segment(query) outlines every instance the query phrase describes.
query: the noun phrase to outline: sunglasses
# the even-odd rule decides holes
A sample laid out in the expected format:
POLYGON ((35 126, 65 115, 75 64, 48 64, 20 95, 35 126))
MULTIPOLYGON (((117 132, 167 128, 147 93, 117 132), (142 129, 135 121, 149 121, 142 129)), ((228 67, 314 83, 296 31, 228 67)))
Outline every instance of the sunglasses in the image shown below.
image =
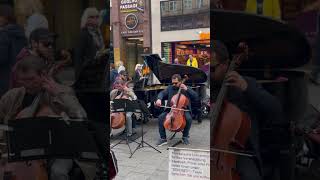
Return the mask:
POLYGON ((171 84, 176 85, 180 82, 174 82, 171 84))

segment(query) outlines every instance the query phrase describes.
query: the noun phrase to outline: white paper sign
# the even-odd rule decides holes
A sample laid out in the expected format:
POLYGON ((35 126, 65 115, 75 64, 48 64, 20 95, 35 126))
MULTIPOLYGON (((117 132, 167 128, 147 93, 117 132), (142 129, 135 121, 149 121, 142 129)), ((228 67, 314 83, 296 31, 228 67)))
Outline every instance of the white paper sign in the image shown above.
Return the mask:
POLYGON ((186 149, 184 148, 170 148, 169 151, 169 180, 210 180, 210 151, 208 150, 186 149))

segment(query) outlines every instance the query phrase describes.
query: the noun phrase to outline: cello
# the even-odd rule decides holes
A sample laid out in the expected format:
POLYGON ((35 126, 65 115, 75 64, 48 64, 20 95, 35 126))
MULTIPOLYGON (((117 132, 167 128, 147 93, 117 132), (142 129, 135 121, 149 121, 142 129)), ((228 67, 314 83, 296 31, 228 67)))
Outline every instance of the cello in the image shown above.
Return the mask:
MULTIPOLYGON (((251 122, 247 113, 243 112, 236 106, 227 100, 226 97, 228 89, 226 80, 227 78, 225 76, 220 90, 214 106, 211 110, 210 115, 211 113, 211 151, 213 152, 211 156, 211 170, 211 175, 212 179, 219 180, 240 180, 240 176, 236 171, 236 164, 237 156, 245 156, 252 157, 253 155, 246 154, 241 152, 244 148, 250 133, 251 126, 251 122)), ((227 74, 234 70, 247 56, 247 52, 234 55, 232 60, 228 69, 227 74)))
MULTIPOLYGON (((189 100, 186 96, 181 93, 181 86, 180 86, 177 94, 172 97, 170 102, 171 108, 170 112, 166 115, 166 120, 165 118, 164 125, 165 129, 167 129, 172 132, 178 132, 182 131, 185 127, 186 126, 185 109, 188 105, 189 104, 189 100)), ((186 75, 185 77, 182 81, 181 84, 184 84, 185 82, 188 78, 186 75)))
MULTIPOLYGON (((125 124, 126 116, 125 112, 114 112, 110 114, 110 118, 111 124, 112 129, 117 129, 122 128, 125 124)), ((128 84, 132 82, 130 81, 128 81, 123 87, 121 91, 120 95, 117 96, 113 99, 129 99, 128 95, 127 95, 123 89, 124 87, 128 87, 128 84)))

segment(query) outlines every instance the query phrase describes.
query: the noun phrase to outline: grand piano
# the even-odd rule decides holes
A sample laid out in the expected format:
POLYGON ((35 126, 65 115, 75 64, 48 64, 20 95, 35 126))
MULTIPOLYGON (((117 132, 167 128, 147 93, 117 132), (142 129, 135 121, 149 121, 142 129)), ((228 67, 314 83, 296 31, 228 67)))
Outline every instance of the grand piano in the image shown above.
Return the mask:
POLYGON ((190 78, 186 82, 187 85, 192 87, 199 95, 199 100, 192 103, 192 112, 195 119, 199 120, 204 116, 202 116, 204 112, 199 111, 201 104, 201 100, 205 98, 205 86, 207 81, 207 77, 206 73, 199 69, 191 67, 184 65, 170 64, 164 63, 161 59, 158 54, 144 54, 142 56, 144 60, 146 66, 150 68, 151 72, 148 77, 149 77, 140 87, 135 88, 135 92, 139 99, 143 99, 148 105, 149 102, 150 109, 153 116, 158 116, 162 110, 154 107, 153 103, 156 99, 158 93, 166 88, 171 82, 171 78, 173 74, 180 74, 182 77, 186 75, 190 78))

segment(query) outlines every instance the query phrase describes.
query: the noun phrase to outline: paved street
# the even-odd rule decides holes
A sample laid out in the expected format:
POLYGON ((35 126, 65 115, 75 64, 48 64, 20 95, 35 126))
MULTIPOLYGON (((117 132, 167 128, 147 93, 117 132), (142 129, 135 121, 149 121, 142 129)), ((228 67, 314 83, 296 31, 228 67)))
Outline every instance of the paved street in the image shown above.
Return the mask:
MULTIPOLYGON (((158 148, 161 152, 160 154, 151 148, 147 147, 140 149, 134 154, 132 158, 129 158, 130 155, 128 147, 126 144, 120 144, 113 148, 114 151, 118 160, 119 172, 118 177, 117 175, 116 180, 164 180, 168 179, 168 167, 169 163, 167 145, 158 148)), ((209 150, 210 141, 209 134, 210 122, 206 119, 200 124, 194 120, 190 131, 190 145, 186 148, 203 149, 209 150)), ((144 127, 145 131, 147 131, 145 135, 145 141, 155 147, 156 142, 159 137, 157 120, 155 119, 148 122, 144 127)), ((182 136, 180 132, 171 142, 172 143, 176 142, 182 136)), ((135 149, 137 143, 131 143, 130 145, 132 149, 135 149)), ((111 140, 111 146, 119 141, 120 140, 111 140)), ((187 147, 184 145, 179 145, 176 147, 187 147)), ((167 132, 167 136, 170 137, 171 133, 167 132)), ((139 137, 138 141, 142 139, 139 137)), ((170 146, 170 140, 169 143, 170 146)))
MULTIPOLYGON (((118 161, 119 169, 119 173, 115 180, 164 180, 168 179, 168 156, 167 145, 162 147, 157 148, 163 153, 159 153, 152 149, 148 147, 139 150, 134 154, 132 158, 129 158, 130 154, 129 151, 128 146, 124 144, 120 144, 113 149, 115 151, 118 161)), ((195 121, 193 122, 190 134, 190 139, 191 145, 187 148, 205 149, 209 149, 209 124, 210 124, 209 120, 204 120, 200 125, 195 121)), ((149 143, 154 146, 158 138, 159 138, 157 120, 155 119, 148 122, 144 127, 146 132, 145 137, 145 141, 149 143)), ((320 87, 310 83, 308 84, 309 98, 309 102, 319 109, 320 109, 320 87)), ((303 179, 314 180, 314 178, 310 177, 310 172, 306 171, 297 176, 297 180, 303 179)), ((134 143, 130 144, 132 151, 138 146, 134 143)), ((119 141, 120 140, 111 140, 111 146, 119 141)), ((184 147, 182 144, 177 147, 184 147)), ((168 137, 170 137, 170 133, 167 133, 168 137)), ((180 133, 177 137, 181 137, 180 133)), ((137 141, 141 140, 140 137, 137 141)))

